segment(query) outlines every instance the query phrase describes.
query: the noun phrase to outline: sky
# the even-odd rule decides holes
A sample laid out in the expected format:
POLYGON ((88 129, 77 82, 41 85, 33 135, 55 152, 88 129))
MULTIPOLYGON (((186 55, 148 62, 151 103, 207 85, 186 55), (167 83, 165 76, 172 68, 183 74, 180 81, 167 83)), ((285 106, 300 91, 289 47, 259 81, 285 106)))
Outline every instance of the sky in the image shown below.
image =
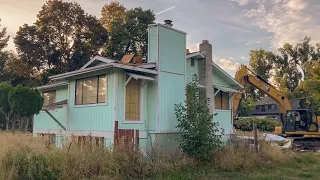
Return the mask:
MULTIPOLYGON (((217 63, 220 67, 233 76, 237 68, 241 64, 248 64, 250 50, 261 48, 274 51, 286 42, 294 44, 302 40, 304 36, 308 36, 312 38, 312 43, 320 42, 320 0, 117 0, 127 8, 140 7, 153 10, 156 15, 156 23, 163 23, 164 20, 169 19, 173 21, 173 27, 187 33, 187 47, 192 51, 197 51, 199 43, 203 40, 209 40, 213 47, 213 61, 217 63)), ((15 49, 12 39, 18 30, 24 23, 31 24, 35 22, 37 14, 46 0, 0 0, 0 9, 1 27, 6 27, 11 39, 7 48, 11 50, 15 49)), ((100 18, 101 8, 112 0, 66 0, 79 3, 86 12, 100 18)))

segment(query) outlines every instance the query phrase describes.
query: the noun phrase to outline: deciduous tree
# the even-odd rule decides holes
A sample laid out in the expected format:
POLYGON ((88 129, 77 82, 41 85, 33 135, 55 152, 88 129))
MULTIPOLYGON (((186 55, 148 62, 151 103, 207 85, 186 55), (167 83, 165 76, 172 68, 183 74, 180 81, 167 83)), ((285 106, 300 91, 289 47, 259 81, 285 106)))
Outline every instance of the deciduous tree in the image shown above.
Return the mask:
POLYGON ((117 2, 111 2, 110 4, 106 4, 103 8, 101 14, 102 15, 101 20, 104 26, 108 31, 110 36, 108 44, 104 50, 104 55, 110 58, 121 59, 123 55, 130 53, 140 54, 145 57, 147 56, 147 29, 148 25, 154 23, 155 18, 155 14, 150 10, 144 10, 140 7, 127 10, 125 7, 117 2))
POLYGON ((27 131, 29 126, 29 117, 35 114, 38 114, 42 107, 43 103, 43 99, 40 94, 37 90, 19 85, 10 90, 8 100, 10 107, 10 109, 20 117, 20 130, 22 130, 22 125, 24 120, 25 122, 25 126, 24 130, 27 131))
POLYGON ((62 73, 78 69, 80 67, 86 63, 89 59, 91 57, 98 53, 101 47, 105 45, 108 39, 107 32, 100 22, 93 16, 86 14, 79 4, 70 2, 64 2, 60 0, 48 0, 42 7, 42 8, 38 14, 36 22, 32 25, 25 24, 20 27, 14 40, 17 48, 18 53, 22 61, 33 69, 36 69, 40 73, 44 70, 54 69, 54 73, 62 73))
POLYGON ((178 120, 178 126, 180 133, 180 146, 183 151, 190 156, 196 158, 200 160, 210 160, 213 150, 220 148, 222 144, 220 133, 224 134, 222 129, 219 133, 218 123, 214 121, 213 116, 210 112, 208 105, 209 100, 206 95, 206 90, 198 86, 199 82, 197 76, 194 74, 192 82, 188 83, 186 87, 186 99, 184 104, 180 103, 175 105, 175 110, 176 116, 178 120))

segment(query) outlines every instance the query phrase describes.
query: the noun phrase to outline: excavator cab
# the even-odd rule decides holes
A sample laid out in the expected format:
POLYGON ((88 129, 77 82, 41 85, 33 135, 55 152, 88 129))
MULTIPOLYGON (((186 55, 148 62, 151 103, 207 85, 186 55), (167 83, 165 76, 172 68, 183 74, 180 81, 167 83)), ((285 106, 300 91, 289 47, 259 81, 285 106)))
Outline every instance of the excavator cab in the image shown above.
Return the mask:
POLYGON ((284 128, 283 130, 285 134, 289 134, 304 135, 306 131, 307 132, 318 132, 318 125, 316 117, 313 112, 307 109, 299 109, 297 110, 288 110, 284 121, 284 128))

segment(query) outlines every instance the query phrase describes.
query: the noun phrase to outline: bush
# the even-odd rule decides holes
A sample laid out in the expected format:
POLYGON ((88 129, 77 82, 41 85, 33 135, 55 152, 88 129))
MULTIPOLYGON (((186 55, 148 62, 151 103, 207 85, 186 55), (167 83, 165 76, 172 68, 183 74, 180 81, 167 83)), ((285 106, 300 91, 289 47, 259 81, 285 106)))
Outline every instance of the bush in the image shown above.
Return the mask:
POLYGON ((242 118, 244 119, 240 119, 235 122, 235 128, 244 131, 252 131, 253 129, 253 125, 256 124, 257 124, 257 127, 260 131, 271 132, 275 130, 275 127, 280 126, 281 126, 281 122, 267 118, 242 118))

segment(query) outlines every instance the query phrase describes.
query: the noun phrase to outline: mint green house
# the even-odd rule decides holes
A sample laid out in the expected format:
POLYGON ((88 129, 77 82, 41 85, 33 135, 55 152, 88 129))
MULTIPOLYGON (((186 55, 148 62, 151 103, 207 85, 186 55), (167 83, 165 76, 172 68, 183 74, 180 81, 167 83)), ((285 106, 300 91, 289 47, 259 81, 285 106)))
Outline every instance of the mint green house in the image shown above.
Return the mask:
POLYGON ((99 56, 95 57, 78 70, 49 77, 53 83, 38 87, 45 100, 43 109, 39 114, 34 116, 33 134, 49 136, 58 146, 62 146, 65 138, 75 138, 80 145, 89 135, 97 144, 110 145, 119 141, 136 143, 144 153, 150 153, 151 148, 165 147, 169 148, 177 146, 176 137, 178 136, 177 121, 174 110, 174 104, 183 102, 185 98, 185 86, 191 79, 193 74, 197 74, 200 80, 200 85, 207 89, 207 95, 210 99, 210 109, 214 116, 213 121, 218 121, 227 135, 231 134, 233 126, 231 96, 243 87, 212 61, 212 47, 206 39, 200 44, 198 52, 186 53, 186 33, 173 28, 171 23, 150 25, 148 29, 148 56, 147 63, 125 63, 99 56))

